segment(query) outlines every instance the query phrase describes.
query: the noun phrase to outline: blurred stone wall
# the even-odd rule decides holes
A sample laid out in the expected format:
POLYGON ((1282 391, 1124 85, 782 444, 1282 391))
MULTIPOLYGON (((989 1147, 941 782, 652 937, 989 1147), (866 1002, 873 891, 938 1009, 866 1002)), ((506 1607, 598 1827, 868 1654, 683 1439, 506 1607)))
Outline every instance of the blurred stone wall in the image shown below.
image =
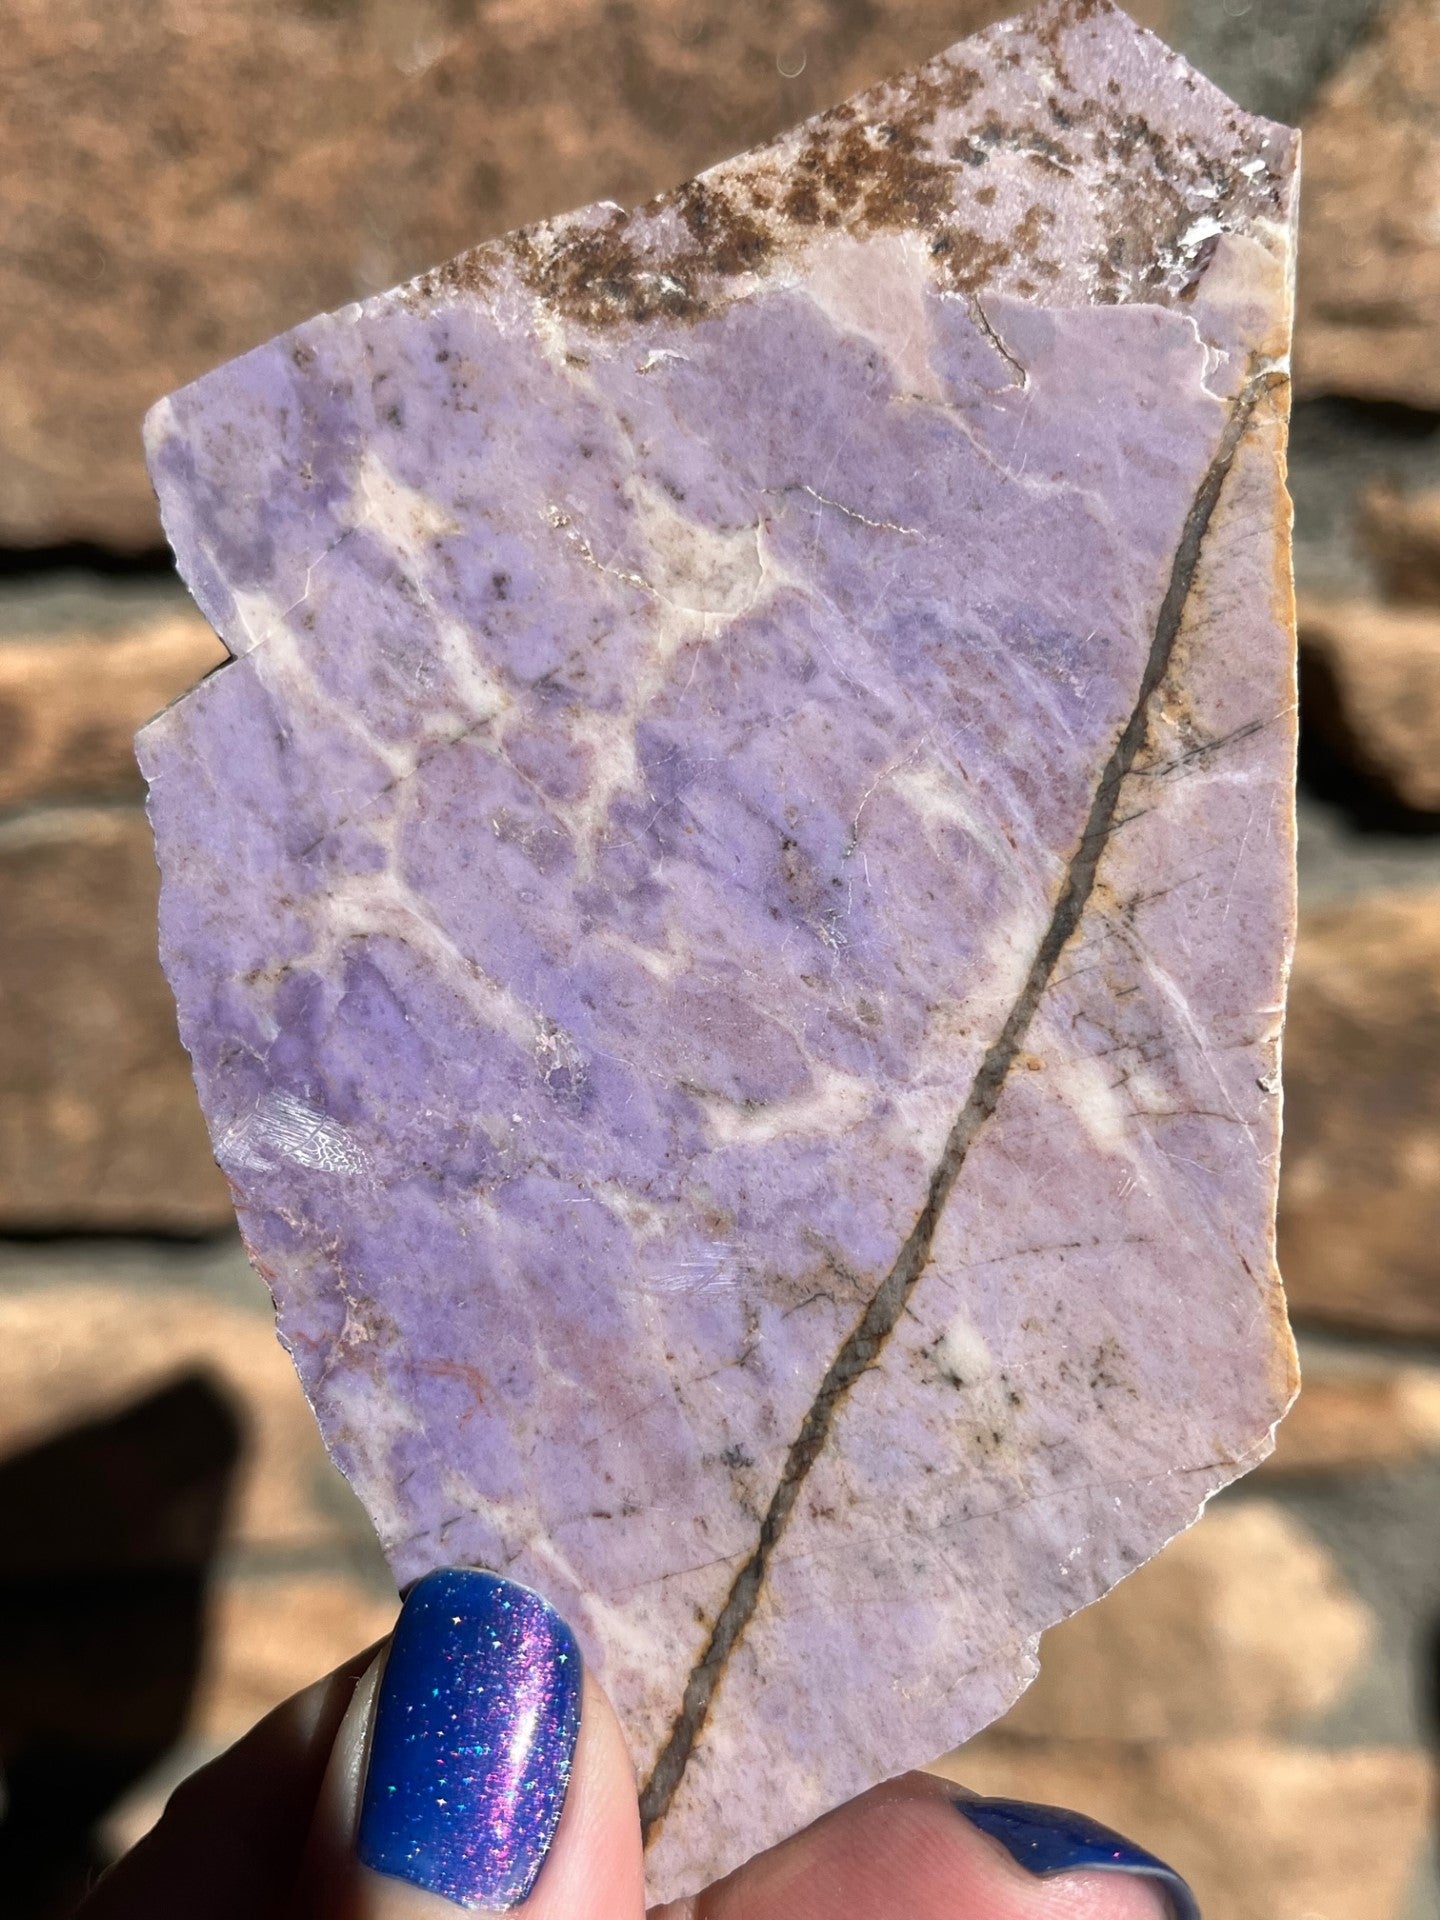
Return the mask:
MULTIPOLYGON (((396 1604, 363 1518, 324 1453, 233 1232, 154 955, 155 876, 129 735, 223 657, 171 577, 139 453, 139 417, 160 393, 314 311, 368 293, 503 227, 601 194, 633 201, 1009 9, 991 0, 0 0, 0 1171, 0 1754, 10 1809, 0 1828, 0 1912, 60 1916, 98 1860, 144 1828, 172 1781, 274 1702, 386 1628, 396 1604)), ((1427 0, 1148 0, 1145 15, 1244 104, 1307 128, 1293 475, 1303 654, 1302 927, 1289 1030, 1281 1256, 1302 1336, 1307 1386, 1270 1463, 1112 1597, 1048 1637, 1042 1679, 1003 1724, 944 1765, 975 1787, 1075 1803, 1128 1829, 1192 1874, 1208 1920, 1418 1920, 1439 1910, 1430 1816, 1440 1665, 1440 96, 1440 4, 1427 0)))

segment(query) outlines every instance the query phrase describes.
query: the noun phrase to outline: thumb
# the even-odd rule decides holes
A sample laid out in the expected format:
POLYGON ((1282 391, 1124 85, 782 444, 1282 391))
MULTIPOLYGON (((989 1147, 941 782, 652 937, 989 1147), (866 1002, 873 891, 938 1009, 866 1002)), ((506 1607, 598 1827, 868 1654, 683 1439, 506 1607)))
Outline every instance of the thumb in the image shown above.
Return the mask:
POLYGON ((489 1573, 443 1569, 410 1590, 390 1644, 362 1678, 339 1729, 318 1801, 294 1908, 297 1920, 444 1920, 459 1907, 503 1912, 523 1906, 524 1920, 643 1920, 642 1855, 634 1773, 618 1723, 600 1687, 584 1673, 572 1631, 536 1593, 489 1573))

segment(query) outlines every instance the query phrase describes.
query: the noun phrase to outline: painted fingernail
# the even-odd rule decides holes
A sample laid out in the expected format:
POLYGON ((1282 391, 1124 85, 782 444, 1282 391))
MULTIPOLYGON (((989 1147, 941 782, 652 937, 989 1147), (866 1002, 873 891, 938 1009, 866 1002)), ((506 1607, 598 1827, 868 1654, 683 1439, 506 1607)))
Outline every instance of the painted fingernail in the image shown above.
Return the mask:
POLYGON ((1152 1880, 1169 1905, 1174 1920, 1201 1920, 1200 1911, 1190 1887, 1178 1873, 1152 1854, 1086 1816, 1067 1810, 1002 1798, 967 1797, 955 1800, 956 1809, 971 1823, 1003 1845, 1020 1867, 1039 1877, 1082 1871, 1116 1872, 1152 1880))
POLYGON ((409 1593, 394 1632, 376 1710, 356 1845, 363 1865, 417 1885, 467 1908, 504 1911, 528 1897, 548 1853, 565 1799, 581 1717, 582 1655, 568 1626, 536 1593, 492 1574, 444 1569, 422 1579, 409 1593))

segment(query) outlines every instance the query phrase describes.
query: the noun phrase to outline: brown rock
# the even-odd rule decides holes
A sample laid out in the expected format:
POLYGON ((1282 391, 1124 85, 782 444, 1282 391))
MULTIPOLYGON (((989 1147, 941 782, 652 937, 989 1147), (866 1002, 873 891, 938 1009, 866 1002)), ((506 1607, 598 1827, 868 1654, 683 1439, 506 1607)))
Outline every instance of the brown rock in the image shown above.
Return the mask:
POLYGON ((1022 1741, 991 1733, 946 1759, 937 1770, 973 1790, 1082 1809, 1148 1847, 1187 1877, 1208 1920, 1399 1920, 1427 1843, 1434 1786, 1433 1763, 1421 1752, 1386 1748, 1321 1751, 1245 1739, 1156 1749, 1118 1745, 1022 1741))
POLYGON ((1394 891, 1303 915, 1292 986, 1285 1046, 1286 1099, 1279 1224, 1279 1260, 1295 1316, 1360 1329, 1435 1337, 1440 1331, 1440 893, 1394 891))
POLYGON ((264 1552, 345 1549, 375 1569, 380 1563, 366 1520, 327 1455, 291 1363, 275 1336, 273 1320, 237 1246, 230 1258, 237 1270, 234 1302, 198 1285, 194 1256, 126 1257, 99 1247, 75 1254, 59 1270, 44 1255, 13 1248, 0 1263, 0 1458, 8 1458, 74 1426, 110 1415, 183 1375, 199 1372, 211 1379, 243 1419, 244 1442, 226 1524, 226 1546, 264 1552))
POLYGON ((157 878, 147 823, 139 808, 44 810, 11 818, 0 833, 0 1231, 93 1228, 191 1231, 222 1226, 232 1219, 227 1189, 213 1163, 185 1057, 176 1036, 173 1004, 155 955, 157 878))
POLYGON ((131 743, 136 729, 227 657, 222 644, 198 614, 179 612, 157 617, 101 639, 80 633, 0 641, 0 808, 39 801, 140 795, 143 790, 131 743))
POLYGON ((1000 1724, 1006 1733, 1031 1738, 1142 1741, 1174 1741, 1278 1731, 1326 1711, 1343 1693, 1368 1651, 1372 1628, 1369 1612, 1340 1582, 1327 1555, 1296 1521, 1269 1502, 1251 1501, 1216 1509, 1098 1603, 1053 1629, 1042 1641, 1040 1677, 1000 1724))
POLYGON ((1440 1452, 1440 1370, 1344 1356, 1330 1356, 1319 1362, 1303 1355, 1301 1395, 1278 1429, 1276 1451, 1259 1469, 1262 1476, 1347 1473, 1406 1465, 1440 1452))
POLYGON ((1401 0, 1383 15, 1377 30, 1330 82, 1305 128, 1305 234, 1301 250, 1296 346, 1297 388, 1440 408, 1440 13, 1430 0, 1401 0))
POLYGON ((1305 717, 1346 763, 1365 774, 1401 804, 1421 812, 1440 809, 1440 609, 1385 607, 1362 601, 1327 602, 1301 601, 1296 614, 1305 673, 1305 717))
POLYGON ((1384 486, 1369 489, 1362 498, 1359 525, 1362 541, 1387 596, 1399 602, 1440 606, 1440 489, 1429 489, 1406 495, 1384 486))
MULTIPOLYGON (((5 9, 6 110, 0 118, 0 338, 0 544, 84 538, 133 547, 158 540, 157 518, 140 458, 139 419, 161 393, 315 312, 381 288, 508 227, 606 195, 634 202, 959 38, 1008 9, 1005 0, 779 0, 767 6, 719 0, 560 0, 543 7, 449 0, 168 0, 152 5, 15 0, 5 9)), ((1145 0, 1135 11, 1152 20, 1164 0, 1145 0)))

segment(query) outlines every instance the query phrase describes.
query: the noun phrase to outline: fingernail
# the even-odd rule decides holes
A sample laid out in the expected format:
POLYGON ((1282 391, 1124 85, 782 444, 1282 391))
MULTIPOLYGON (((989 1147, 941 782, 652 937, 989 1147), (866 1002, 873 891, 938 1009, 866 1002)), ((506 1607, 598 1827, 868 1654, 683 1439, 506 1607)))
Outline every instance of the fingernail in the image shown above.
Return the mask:
POLYGON ((376 1709, 357 1842, 358 1857, 367 1868, 408 1881, 470 1909, 507 1910, 528 1897, 549 1850, 565 1799, 580 1722, 582 1661, 570 1628, 536 1593, 492 1574, 444 1569, 422 1579, 409 1593, 394 1632, 376 1709))
POLYGON ((1120 1873, 1152 1880, 1169 1905, 1174 1920, 1201 1920, 1199 1907, 1185 1879, 1157 1857, 1088 1817, 1068 1810, 1002 1798, 968 1797, 954 1801, 957 1810, 976 1827, 1002 1844, 1020 1866, 1039 1878, 1082 1870, 1120 1873))

